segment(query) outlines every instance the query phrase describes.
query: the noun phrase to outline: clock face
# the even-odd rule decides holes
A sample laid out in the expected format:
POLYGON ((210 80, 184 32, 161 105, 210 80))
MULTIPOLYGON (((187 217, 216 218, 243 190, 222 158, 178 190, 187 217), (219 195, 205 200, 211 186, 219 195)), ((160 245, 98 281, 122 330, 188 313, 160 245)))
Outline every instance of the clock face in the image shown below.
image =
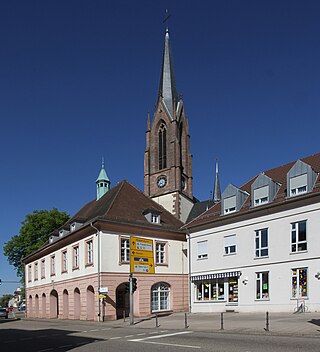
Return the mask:
POLYGON ((160 176, 157 181, 157 186, 160 188, 162 188, 166 185, 167 181, 166 177, 164 176, 160 176))

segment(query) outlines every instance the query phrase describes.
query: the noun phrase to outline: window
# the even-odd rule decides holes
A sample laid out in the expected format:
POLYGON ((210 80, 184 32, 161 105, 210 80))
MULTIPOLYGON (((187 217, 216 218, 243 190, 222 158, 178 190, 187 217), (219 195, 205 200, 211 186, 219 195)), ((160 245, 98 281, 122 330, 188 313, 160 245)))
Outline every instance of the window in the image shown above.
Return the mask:
POLYGON ((225 300, 225 295, 224 280, 222 279, 217 279, 219 280, 215 280, 204 282, 200 282, 196 284, 196 300, 199 301, 207 301, 205 300, 218 301, 225 300))
POLYGON ((291 252, 298 252, 307 250, 306 226, 306 221, 301 221, 303 222, 299 222, 293 223, 291 225, 291 252))
POLYGON ((254 206, 258 206, 269 202, 269 186, 265 186, 257 189, 254 189, 254 206))
POLYGON ((303 174, 298 176, 290 178, 290 196, 294 196, 308 192, 307 191, 307 174, 303 174))
POLYGON ((154 284, 151 288, 151 306, 152 312, 161 311, 165 311, 170 310, 170 287, 168 284, 164 283, 157 283, 159 284, 154 284))
POLYGON ((55 275, 55 255, 52 255, 50 259, 51 259, 51 275, 55 275))
POLYGON ((265 300, 269 299, 269 273, 267 272, 258 272, 260 273, 256 273, 256 299, 259 300, 265 300))
POLYGON ((229 235, 224 237, 224 253, 225 255, 234 254, 236 253, 236 235, 229 235))
POLYGON ((76 223, 72 223, 71 226, 70 231, 71 229, 71 232, 76 230, 76 223))
POLYGON ((152 214, 151 215, 151 222, 154 223, 159 224, 160 222, 160 215, 152 214))
POLYGON ((161 124, 158 135, 159 141, 159 170, 163 169, 167 167, 166 162, 166 128, 165 124, 161 124))
POLYGON ((292 298, 298 298, 296 299, 302 298, 306 298, 307 296, 307 268, 300 268, 298 269, 292 269, 292 298))
POLYGON ((255 256, 258 257, 263 257, 268 256, 268 229, 263 229, 255 231, 256 235, 255 236, 255 251, 256 249, 255 256))
POLYGON ((224 214, 228 214, 236 211, 236 196, 234 196, 224 199, 224 214))
POLYGON ((166 264, 166 243, 164 242, 156 242, 156 246, 155 244, 156 250, 156 264, 166 264))
POLYGON ((197 242, 197 247, 198 251, 197 258, 199 259, 203 259, 208 257, 208 241, 206 240, 204 241, 197 242))
POLYGON ((121 237, 120 240, 120 262, 124 263, 128 263, 130 260, 130 239, 128 238, 121 237))
POLYGON ((92 265, 93 263, 93 241, 92 239, 87 241, 86 242, 86 265, 92 265))
POLYGON ((34 280, 38 280, 38 263, 37 261, 34 265, 34 280))
POLYGON ((44 279, 45 277, 45 259, 42 259, 41 262, 41 279, 44 279))
POLYGON ((73 269, 78 269, 79 267, 79 247, 78 245, 73 247, 73 269))
POLYGON ((31 282, 32 280, 32 269, 30 264, 28 267, 28 282, 31 282))
POLYGON ((65 251, 62 251, 62 263, 61 268, 62 266, 62 272, 67 272, 67 250, 63 250, 65 251))

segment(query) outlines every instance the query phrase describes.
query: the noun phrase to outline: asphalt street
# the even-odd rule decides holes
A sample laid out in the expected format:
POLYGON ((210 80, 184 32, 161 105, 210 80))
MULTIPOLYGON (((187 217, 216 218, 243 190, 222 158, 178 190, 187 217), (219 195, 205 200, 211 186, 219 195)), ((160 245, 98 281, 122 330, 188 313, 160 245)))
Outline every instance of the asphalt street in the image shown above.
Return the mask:
POLYGON ((119 327, 89 322, 53 320, 0 320, 0 331, 1 351, 47 352, 54 351, 129 351, 135 352, 142 351, 180 351, 241 352, 273 352, 320 351, 320 337, 314 336, 283 336, 263 334, 247 334, 223 332, 204 332, 185 329, 164 329, 152 327, 124 326, 119 327))

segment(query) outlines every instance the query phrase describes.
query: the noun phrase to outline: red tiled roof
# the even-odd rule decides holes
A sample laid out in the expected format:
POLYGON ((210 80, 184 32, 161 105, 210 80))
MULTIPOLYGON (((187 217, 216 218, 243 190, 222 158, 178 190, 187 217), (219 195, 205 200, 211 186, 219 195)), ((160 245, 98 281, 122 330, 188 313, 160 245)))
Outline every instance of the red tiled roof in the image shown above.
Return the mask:
MULTIPOLYGON (((268 207, 268 205, 276 203, 284 203, 289 199, 286 198, 287 180, 287 174, 297 160, 289 163, 269 170, 263 173, 281 185, 273 201, 265 205, 261 205, 258 207, 251 207, 251 197, 249 196, 241 208, 237 213, 233 213, 229 215, 224 215, 223 218, 231 218, 240 213, 249 212, 254 212, 264 207, 268 207)), ((218 203, 195 219, 184 226, 184 228, 191 228, 203 225, 221 219, 221 203, 218 203)), ((300 160, 311 166, 314 171, 319 174, 320 172, 320 153, 319 153, 300 159, 300 160)), ((259 175, 259 173, 239 188, 251 194, 251 186, 259 175)), ((320 184, 319 177, 317 177, 315 185, 311 193, 320 193, 320 184)), ((294 197, 296 199, 307 195, 303 195, 294 197)))

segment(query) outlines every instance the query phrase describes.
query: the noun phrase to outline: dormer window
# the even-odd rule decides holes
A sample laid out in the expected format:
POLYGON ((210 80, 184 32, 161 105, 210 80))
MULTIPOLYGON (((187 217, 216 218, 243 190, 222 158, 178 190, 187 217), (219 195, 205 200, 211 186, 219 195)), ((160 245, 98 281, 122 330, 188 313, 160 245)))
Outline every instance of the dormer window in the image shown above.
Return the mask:
POLYGON ((76 229, 76 223, 72 223, 70 227, 70 229, 71 231, 75 231, 76 229))
POLYGON ((308 192, 307 191, 307 174, 303 174, 295 177, 292 177, 290 180, 290 196, 294 196, 308 192))
POLYGON ((287 197, 294 197, 309 192, 311 192, 314 186, 317 177, 317 173, 313 170, 311 166, 300 160, 297 160, 296 162, 289 171, 287 175, 287 197))
POLYGON ((149 223, 156 224, 161 224, 161 212, 155 209, 151 209, 147 208, 143 213, 143 214, 149 223))
POLYGON ((265 186, 254 190, 254 206, 256 206, 264 204, 269 202, 269 186, 265 186))
POLYGON ((156 214, 152 214, 151 217, 151 222, 154 223, 159 224, 160 222, 160 215, 156 214))
POLYGON ((228 214, 236 211, 236 196, 232 196, 234 197, 231 197, 224 199, 224 214, 228 214))
POLYGON ((221 198, 222 199, 221 204, 221 215, 226 215, 239 211, 244 203, 248 196, 248 193, 242 190, 231 184, 224 190, 224 191, 221 198))
POLYGON ((266 204, 273 201, 280 187, 280 184, 271 179, 270 177, 263 173, 262 173, 258 175, 258 176, 252 184, 251 187, 251 203, 252 207, 254 207, 266 204))

